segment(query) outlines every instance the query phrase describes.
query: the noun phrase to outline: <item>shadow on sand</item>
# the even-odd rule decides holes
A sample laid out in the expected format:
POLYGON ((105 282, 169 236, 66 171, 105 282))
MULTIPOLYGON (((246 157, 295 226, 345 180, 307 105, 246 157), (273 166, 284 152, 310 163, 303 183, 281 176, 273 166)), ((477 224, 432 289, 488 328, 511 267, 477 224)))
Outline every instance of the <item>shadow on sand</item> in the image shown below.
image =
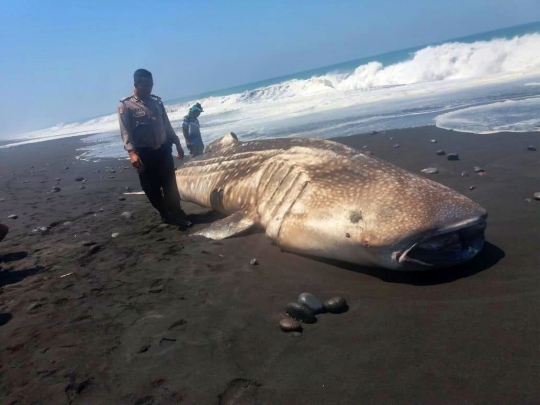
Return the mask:
POLYGON ((28 252, 22 251, 20 252, 9 253, 2 255, 0 255, 0 263, 7 263, 24 259, 28 256, 28 252))
POLYGON ((405 272, 376 268, 368 268, 348 263, 317 258, 312 258, 335 266, 344 269, 357 272, 376 277, 387 282, 408 284, 421 286, 447 283, 479 273, 488 269, 493 266, 506 256, 504 251, 487 241, 480 253, 470 261, 462 265, 445 269, 441 269, 430 271, 405 272))
POLYGON ((40 266, 36 266, 28 269, 16 271, 4 271, 0 272, 0 288, 10 284, 14 284, 21 281, 27 277, 32 276, 44 270, 45 268, 40 266))

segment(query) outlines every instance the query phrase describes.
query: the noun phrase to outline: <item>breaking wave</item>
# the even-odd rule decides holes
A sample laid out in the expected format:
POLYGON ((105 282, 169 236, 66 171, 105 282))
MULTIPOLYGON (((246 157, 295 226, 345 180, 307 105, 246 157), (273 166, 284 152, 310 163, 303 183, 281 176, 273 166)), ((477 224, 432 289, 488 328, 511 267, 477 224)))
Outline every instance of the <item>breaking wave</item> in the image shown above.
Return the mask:
MULTIPOLYGON (((385 65, 376 59, 346 73, 331 73, 306 79, 293 79, 276 84, 225 96, 213 96, 198 100, 205 108, 205 129, 215 124, 220 131, 227 126, 236 125, 238 121, 254 123, 252 128, 261 127, 286 115, 296 117, 311 114, 322 109, 335 112, 346 107, 357 106, 367 103, 387 102, 394 99, 436 92, 451 92, 455 86, 449 83, 458 83, 460 89, 472 88, 482 83, 509 82, 526 76, 540 73, 540 33, 531 33, 508 39, 502 38, 469 43, 452 42, 426 47, 408 55, 401 62, 385 65)), ((111 114, 90 120, 66 124, 59 124, 53 127, 20 135, 18 144, 69 136, 118 131, 117 114, 111 114)), ((166 105, 172 122, 180 120, 194 101, 166 105)), ((529 89, 537 83, 531 82, 529 89)))

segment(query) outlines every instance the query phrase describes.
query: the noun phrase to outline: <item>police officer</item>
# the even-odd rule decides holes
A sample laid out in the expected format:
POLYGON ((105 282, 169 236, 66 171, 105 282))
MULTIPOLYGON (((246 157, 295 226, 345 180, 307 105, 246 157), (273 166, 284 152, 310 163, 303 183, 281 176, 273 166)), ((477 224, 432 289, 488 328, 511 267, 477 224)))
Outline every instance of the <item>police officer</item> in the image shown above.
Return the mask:
POLYGON ((203 154, 204 150, 204 146, 200 130, 200 125, 198 119, 203 109, 200 103, 197 103, 189 109, 188 115, 184 117, 182 125, 182 131, 188 148, 190 152, 191 157, 195 157, 203 154))
POLYGON ((121 100, 118 108, 120 129, 124 147, 128 153, 131 163, 137 170, 142 188, 151 203, 158 211, 164 222, 177 224, 183 226, 191 226, 189 222, 184 219, 185 215, 180 205, 180 198, 175 177, 175 168, 172 153, 172 144, 176 145, 178 159, 182 159, 185 155, 180 142, 171 125, 161 99, 151 93, 153 86, 152 74, 144 69, 138 69, 134 74, 134 94, 121 100))

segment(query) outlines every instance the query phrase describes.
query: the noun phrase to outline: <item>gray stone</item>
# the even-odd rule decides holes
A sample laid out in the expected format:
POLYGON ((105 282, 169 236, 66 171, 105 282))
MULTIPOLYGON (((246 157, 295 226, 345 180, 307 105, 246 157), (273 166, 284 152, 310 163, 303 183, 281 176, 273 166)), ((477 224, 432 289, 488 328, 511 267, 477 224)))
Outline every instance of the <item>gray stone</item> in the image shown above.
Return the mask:
POLYGON ((431 167, 423 169, 420 171, 427 174, 437 174, 439 172, 437 168, 431 167))
POLYGON ((279 323, 279 325, 282 331, 287 332, 302 332, 302 328, 301 324, 297 321, 289 318, 284 318, 286 319, 282 319, 279 323))
POLYGON ((120 234, 117 232, 113 233, 112 233, 111 237, 113 238, 117 238, 120 234))
POLYGON ((38 302, 34 302, 30 304, 29 304, 27 308, 28 311, 31 311, 36 309, 42 306, 42 304, 38 302))
POLYGON ((396 143, 396 144, 393 145, 393 148, 398 148, 402 145, 396 143))
POLYGON ((474 190, 475 188, 474 184, 473 186, 471 186, 470 185, 469 190, 474 190))
POLYGON ((325 301, 324 306, 327 311, 335 314, 345 312, 348 310, 348 306, 345 300, 341 297, 335 297, 325 301))
POLYGON ((50 229, 48 227, 42 226, 40 227, 38 227, 32 230, 32 233, 37 233, 44 234, 48 233, 50 229))
POLYGON ((431 143, 437 143, 437 140, 433 139, 432 138, 431 143))
POLYGON ((8 218, 9 219, 10 219, 14 220, 18 218, 18 215, 12 214, 13 215, 9 215, 8 218))
POLYGON ((254 266, 259 264, 258 260, 255 258, 254 258, 250 260, 250 265, 254 266))
POLYGON ((527 146, 527 151, 535 151, 537 150, 536 147, 532 146, 527 146))
POLYGON ((82 190, 85 189, 85 186, 82 186, 82 185, 78 188, 82 190))
POLYGON ((447 155, 447 159, 451 161, 455 161, 459 160, 459 155, 456 153, 450 153, 447 155))
POLYGON ((80 245, 83 246, 91 246, 96 245, 96 242, 90 241, 84 241, 80 242, 80 245))
POLYGON ((461 176, 464 177, 469 177, 469 174, 468 173, 464 171, 464 172, 461 173, 461 176))
POLYGON ((534 199, 536 200, 540 200, 540 192, 535 192, 533 195, 534 199))
POLYGON ((370 135, 375 135, 379 133, 376 131, 372 131, 371 130, 370 135))
POLYGON ((72 226, 73 224, 73 222, 67 221, 62 224, 62 226, 66 228, 68 228, 72 226))
POLYGON ((292 318, 304 323, 316 323, 316 318, 312 310, 308 307, 304 305, 296 303, 289 303, 286 308, 286 313, 292 318))
POLYGON ((4 202, 5 200, 5 198, 0 198, 0 202, 4 202))
POLYGON ((75 178, 75 181, 80 182, 81 182, 86 179, 82 176, 79 176, 75 178))
POLYGON ((52 188, 51 191, 52 193, 56 193, 61 191, 61 188, 56 186, 52 188))
POLYGON ((56 180, 57 182, 62 180, 60 179, 62 178, 55 178, 55 182, 56 180))
POLYGON ((436 155, 442 156, 446 154, 447 153, 443 150, 437 150, 436 153, 436 155))
POLYGON ((101 246, 97 244, 92 246, 91 246, 88 252, 90 254, 94 254, 101 250, 101 246))
POLYGON ((117 198, 119 199, 117 200, 121 201, 125 201, 127 199, 125 197, 121 196, 117 198))
POLYGON ((132 214, 131 212, 124 212, 120 215, 125 219, 131 219, 133 215, 132 214))
POLYGON ((486 171, 482 168, 477 166, 475 167, 474 168, 474 172, 477 173, 484 172, 486 171))
POLYGON ((314 314, 316 314, 324 312, 324 308, 323 304, 318 298, 313 295, 309 293, 303 293, 299 295, 297 302, 302 305, 304 305, 308 307, 312 310, 314 314))

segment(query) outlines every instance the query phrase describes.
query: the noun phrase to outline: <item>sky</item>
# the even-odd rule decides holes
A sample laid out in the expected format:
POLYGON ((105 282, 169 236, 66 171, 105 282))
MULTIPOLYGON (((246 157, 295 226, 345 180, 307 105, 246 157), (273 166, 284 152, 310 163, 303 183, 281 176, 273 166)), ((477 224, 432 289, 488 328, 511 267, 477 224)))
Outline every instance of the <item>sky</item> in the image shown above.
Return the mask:
POLYGON ((118 100, 133 92, 133 71, 143 67, 154 73, 154 93, 166 100, 239 85, 391 51, 540 20, 539 0, 428 0, 334 0, 270 0, 244 1, 176 0, 106 0, 82 1, 0 0, 0 74, 2 78, 2 95, 0 99, 0 137, 8 137, 28 131, 115 112, 118 100))

